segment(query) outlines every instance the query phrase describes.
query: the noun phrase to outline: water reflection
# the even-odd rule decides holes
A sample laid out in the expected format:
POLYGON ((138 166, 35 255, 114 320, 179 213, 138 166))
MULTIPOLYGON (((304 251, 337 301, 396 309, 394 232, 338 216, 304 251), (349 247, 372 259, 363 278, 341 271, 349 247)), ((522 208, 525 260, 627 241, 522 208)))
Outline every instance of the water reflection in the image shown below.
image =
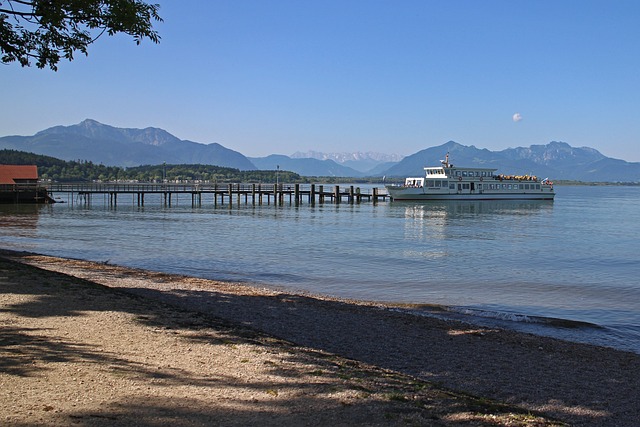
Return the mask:
POLYGON ((443 258, 451 253, 451 240, 461 240, 469 242, 469 248, 477 246, 479 241, 494 241, 498 234, 510 230, 517 234, 528 226, 545 218, 553 210, 553 203, 549 201, 515 201, 437 201, 394 203, 394 207, 401 209, 395 213, 404 216, 404 240, 414 242, 412 248, 403 252, 406 259, 432 259, 443 258))
POLYGON ((474 215, 493 214, 516 215, 534 215, 551 212, 553 208, 553 202, 542 200, 530 200, 526 201, 518 200, 474 201, 455 201, 426 201, 418 203, 412 202, 395 202, 394 205, 405 207, 405 218, 435 218, 454 217, 460 215, 474 215))
POLYGON ((38 237, 38 225, 41 213, 50 211, 52 205, 36 204, 0 204, 0 239, 4 240, 6 236, 10 241, 3 242, 3 246, 12 247, 11 241, 26 239, 32 239, 38 237))
POLYGON ((45 209, 50 209, 51 205, 39 204, 0 204, 0 227, 7 228, 24 228, 28 229, 37 227, 39 216, 37 215, 45 209))

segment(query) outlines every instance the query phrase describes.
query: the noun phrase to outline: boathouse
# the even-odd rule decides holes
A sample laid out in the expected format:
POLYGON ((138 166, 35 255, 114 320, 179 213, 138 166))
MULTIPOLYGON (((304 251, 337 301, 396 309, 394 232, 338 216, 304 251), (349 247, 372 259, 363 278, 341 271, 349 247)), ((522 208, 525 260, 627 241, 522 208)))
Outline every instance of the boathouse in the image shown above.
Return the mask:
POLYGON ((48 203, 53 201, 48 195, 46 189, 38 185, 38 175, 37 166, 33 165, 0 165, 0 203, 48 203))

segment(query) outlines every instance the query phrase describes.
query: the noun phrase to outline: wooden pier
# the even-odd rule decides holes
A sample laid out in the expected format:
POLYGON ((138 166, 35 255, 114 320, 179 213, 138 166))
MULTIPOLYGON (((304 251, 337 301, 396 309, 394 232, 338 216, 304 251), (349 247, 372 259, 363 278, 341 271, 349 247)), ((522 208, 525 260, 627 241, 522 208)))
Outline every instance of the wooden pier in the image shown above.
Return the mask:
POLYGON ((389 196, 385 189, 374 188, 363 191, 358 187, 351 185, 342 188, 338 185, 296 184, 243 184, 239 183, 219 184, 197 183, 115 183, 70 184, 54 183, 46 185, 49 196, 54 197, 56 193, 65 193, 69 195, 69 201, 90 204, 94 195, 103 195, 110 206, 116 206, 118 202, 118 196, 131 194, 138 206, 144 206, 146 195, 159 195, 164 205, 169 206, 181 195, 186 195, 190 197, 192 206, 200 206, 209 196, 214 205, 223 204, 276 204, 281 205, 286 203, 298 205, 306 201, 310 204, 331 202, 329 203, 360 203, 365 200, 375 203, 380 200, 386 200, 389 196))

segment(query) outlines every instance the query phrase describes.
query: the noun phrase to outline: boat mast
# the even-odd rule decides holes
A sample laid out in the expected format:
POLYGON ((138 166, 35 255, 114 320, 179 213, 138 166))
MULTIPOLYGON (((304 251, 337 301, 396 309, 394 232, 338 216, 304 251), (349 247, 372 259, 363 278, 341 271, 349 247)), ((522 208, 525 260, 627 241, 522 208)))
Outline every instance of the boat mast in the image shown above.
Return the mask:
POLYGON ((445 166, 443 167, 448 168, 452 166, 449 162, 449 154, 448 151, 445 157, 445 160, 441 160, 441 163, 445 166))

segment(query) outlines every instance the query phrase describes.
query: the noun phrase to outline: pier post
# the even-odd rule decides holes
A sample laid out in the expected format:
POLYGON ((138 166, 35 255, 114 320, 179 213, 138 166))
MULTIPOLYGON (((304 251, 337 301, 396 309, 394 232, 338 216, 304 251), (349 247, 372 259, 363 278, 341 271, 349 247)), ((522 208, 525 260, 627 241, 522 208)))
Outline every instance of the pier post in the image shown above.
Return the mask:
POLYGON ((300 184, 298 183, 297 182, 294 186, 294 195, 295 203, 297 206, 300 202, 300 197, 301 199, 300 192, 300 184))
POLYGON ((321 204, 324 203, 324 187, 325 186, 321 185, 319 187, 319 201, 321 204))
POLYGON ((349 203, 353 204, 354 202, 355 197, 354 194, 354 187, 352 184, 349 189, 349 203))
POLYGON ((252 185, 252 204, 255 205, 256 189, 256 185, 254 182, 252 185))
POLYGON ((278 185, 277 183, 273 185, 274 191, 274 205, 277 205, 278 195, 278 185))
POLYGON ((375 186, 372 190, 372 202, 375 204, 377 201, 378 197, 377 193, 377 189, 375 186))
POLYGON ((340 203, 341 201, 341 199, 339 185, 336 185, 334 189, 335 204, 336 203, 340 203))
POLYGON ((193 191, 192 194, 192 207, 201 206, 201 193, 198 191, 193 191))
POLYGON ((313 205, 314 203, 315 205, 315 196, 316 198, 315 191, 315 184, 311 184, 309 196, 309 203, 313 205))

